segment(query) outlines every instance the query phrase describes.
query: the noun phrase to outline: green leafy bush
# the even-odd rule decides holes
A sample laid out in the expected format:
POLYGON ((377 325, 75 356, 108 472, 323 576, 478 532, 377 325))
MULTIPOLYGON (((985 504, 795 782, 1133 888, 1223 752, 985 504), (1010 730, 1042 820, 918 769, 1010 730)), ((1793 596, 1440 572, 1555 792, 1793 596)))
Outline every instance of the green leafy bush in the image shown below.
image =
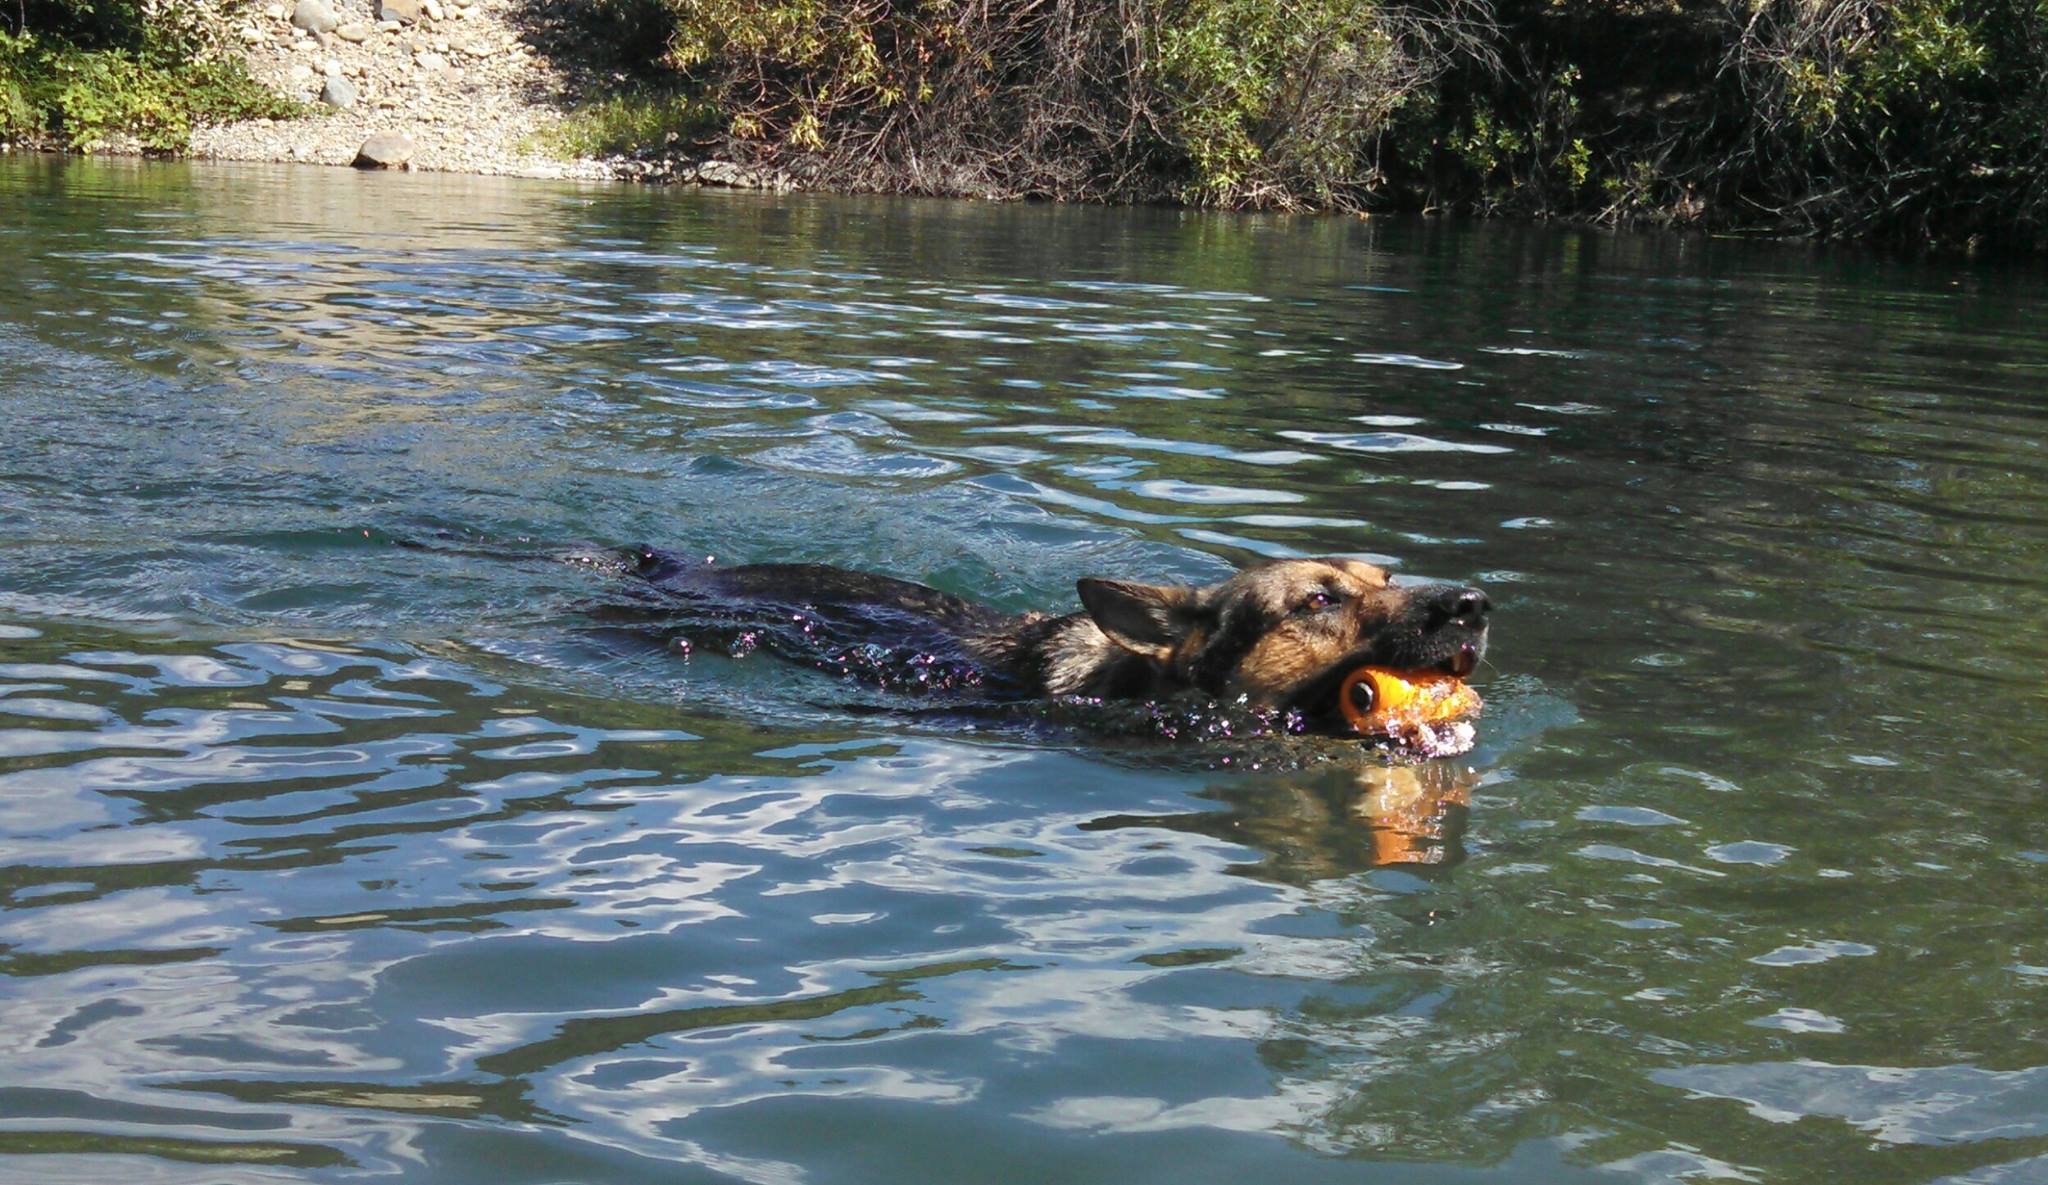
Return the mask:
POLYGON ((1327 0, 1289 5, 1262 0, 1194 0, 1174 7, 1153 36, 1154 83, 1172 120, 1165 130, 1192 167, 1188 196, 1198 202, 1228 206, 1343 203, 1364 189, 1371 178, 1360 171, 1370 139, 1411 96, 1419 82, 1373 0, 1327 0))
POLYGON ((1760 102, 1752 147, 1759 167, 1755 199, 1820 232, 1841 235, 1876 234, 1930 240, 1994 237, 2039 242, 2048 213, 2048 0, 1838 0, 1805 10, 1783 10, 1746 46, 1749 90, 1760 102))
POLYGON ((667 16, 665 63, 699 89, 718 113, 724 151, 844 187, 1128 200, 1175 198, 1230 207, 1357 205, 1371 188, 1373 142, 1393 112, 1425 89, 1442 56, 1417 51, 1416 24, 1375 0, 868 0, 603 0, 615 20, 659 2, 667 16))
POLYGON ((162 152, 183 150, 196 123, 301 114, 303 107, 258 85, 221 42, 219 29, 197 5, 146 4, 141 0, 41 0, 21 7, 29 19, 17 33, 0 32, 0 136, 84 148, 118 133, 135 136, 146 149, 162 152))

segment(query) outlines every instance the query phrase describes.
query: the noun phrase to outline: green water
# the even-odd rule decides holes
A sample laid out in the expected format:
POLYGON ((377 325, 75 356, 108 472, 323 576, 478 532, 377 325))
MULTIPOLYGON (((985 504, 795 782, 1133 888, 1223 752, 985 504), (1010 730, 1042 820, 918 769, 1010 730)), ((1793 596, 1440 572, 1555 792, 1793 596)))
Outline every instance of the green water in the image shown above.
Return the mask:
POLYGON ((10 158, 0 170, 0 1180, 39 1182, 1108 1182, 2048 1182, 2048 711, 2040 680, 2048 651, 2048 281, 1992 260, 1901 265, 1792 246, 1506 228, 657 191, 483 179, 10 158), (982 727, 902 710, 764 654, 676 653, 607 612, 616 579, 575 566, 395 547, 420 536, 534 548, 648 542, 732 559, 829 561, 926 581, 1010 608, 1071 608, 1078 576, 1206 580, 1259 556, 1340 552, 1486 588, 1497 606, 1478 747, 1459 760, 1393 770, 1371 759, 1222 765, 1223 747, 1130 745, 1073 729, 982 727))

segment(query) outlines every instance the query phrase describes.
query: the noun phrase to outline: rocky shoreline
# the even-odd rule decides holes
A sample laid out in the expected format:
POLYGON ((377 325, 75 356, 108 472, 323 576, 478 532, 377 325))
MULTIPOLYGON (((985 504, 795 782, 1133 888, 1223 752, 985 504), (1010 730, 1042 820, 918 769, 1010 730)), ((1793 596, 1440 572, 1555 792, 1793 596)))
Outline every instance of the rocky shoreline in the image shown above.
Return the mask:
POLYGON ((313 114, 300 119, 262 119, 198 128, 192 135, 189 156, 199 159, 314 163, 550 178, 682 181, 782 189, 777 179, 718 161, 694 162, 672 156, 563 159, 548 137, 578 100, 624 80, 566 67, 536 47, 536 32, 522 0, 269 0, 236 10, 225 29, 256 80, 313 108, 313 114))

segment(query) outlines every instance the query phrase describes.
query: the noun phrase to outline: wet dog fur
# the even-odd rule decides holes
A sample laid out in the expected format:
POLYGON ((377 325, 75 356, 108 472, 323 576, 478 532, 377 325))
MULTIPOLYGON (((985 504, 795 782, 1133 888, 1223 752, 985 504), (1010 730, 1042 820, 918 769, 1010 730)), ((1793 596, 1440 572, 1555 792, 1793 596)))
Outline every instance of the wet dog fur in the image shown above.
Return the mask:
POLYGON ((629 554, 630 569, 665 593, 726 611, 811 620, 844 642, 910 648, 970 664, 985 690, 1023 697, 1161 698, 1186 691, 1326 719, 1336 714, 1337 686, 1348 672, 1363 664, 1469 674, 1486 651, 1490 603, 1482 590, 1451 584, 1395 584, 1381 567, 1350 558, 1287 559, 1255 565, 1213 585, 1166 585, 1089 577, 1076 584, 1082 608, 1075 612, 1010 614, 940 590, 886 576, 815 564, 768 564, 722 567, 643 547, 629 554))

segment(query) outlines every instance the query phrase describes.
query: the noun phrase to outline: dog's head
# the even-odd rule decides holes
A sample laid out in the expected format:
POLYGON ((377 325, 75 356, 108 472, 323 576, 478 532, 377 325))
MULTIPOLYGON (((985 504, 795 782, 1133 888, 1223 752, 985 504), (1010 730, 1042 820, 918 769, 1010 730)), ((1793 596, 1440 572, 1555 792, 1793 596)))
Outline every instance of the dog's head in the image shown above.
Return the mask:
POLYGON ((1267 562, 1209 586, 1163 586, 1084 578, 1077 587, 1089 617, 1113 644, 1155 666, 1161 684, 1192 687, 1223 698, 1246 697, 1254 706, 1298 710, 1313 720, 1335 711, 1338 684, 1349 671, 1366 664, 1411 670, 1432 669, 1468 676, 1483 656, 1487 642, 1490 602, 1480 589, 1448 584, 1393 584, 1385 569, 1345 557, 1267 562))

